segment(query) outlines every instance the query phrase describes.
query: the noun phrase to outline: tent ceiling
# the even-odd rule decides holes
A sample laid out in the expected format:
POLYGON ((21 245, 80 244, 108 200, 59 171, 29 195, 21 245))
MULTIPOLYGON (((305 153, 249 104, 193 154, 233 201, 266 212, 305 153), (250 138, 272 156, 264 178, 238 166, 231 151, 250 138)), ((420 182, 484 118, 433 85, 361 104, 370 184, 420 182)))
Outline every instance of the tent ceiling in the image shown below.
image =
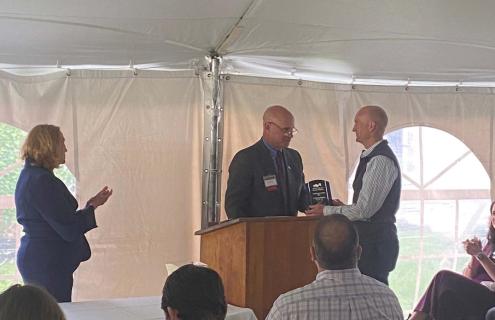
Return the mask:
POLYGON ((3 36, 0 45, 0 62, 3 68, 52 67, 58 63, 65 67, 90 68, 95 66, 124 67, 131 62, 138 68, 188 69, 202 63, 211 50, 216 49, 223 57, 223 72, 277 77, 347 81, 352 78, 427 81, 495 82, 495 18, 495 2, 449 0, 427 1, 384 0, 380 1, 344 0, 317 0, 307 1, 285 0, 211 0, 207 1, 187 0, 157 0, 135 1, 109 0, 66 1, 46 0, 42 1, 1 1, 0 20, 3 36))

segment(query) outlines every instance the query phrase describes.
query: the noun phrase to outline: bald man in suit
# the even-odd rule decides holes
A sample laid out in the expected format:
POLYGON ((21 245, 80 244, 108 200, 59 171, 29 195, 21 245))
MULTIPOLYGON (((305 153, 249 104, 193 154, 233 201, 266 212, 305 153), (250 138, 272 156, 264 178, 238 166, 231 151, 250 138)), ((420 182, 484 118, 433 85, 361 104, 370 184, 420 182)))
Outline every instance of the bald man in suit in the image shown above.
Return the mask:
POLYGON ((261 139, 253 145, 238 152, 234 157, 229 167, 229 175, 225 199, 225 208, 229 220, 241 217, 286 216, 296 216, 299 211, 304 211, 308 204, 307 193, 305 187, 302 158, 297 151, 288 147, 294 135, 297 131, 293 115, 283 106, 275 105, 266 109, 263 116, 263 134, 261 139))

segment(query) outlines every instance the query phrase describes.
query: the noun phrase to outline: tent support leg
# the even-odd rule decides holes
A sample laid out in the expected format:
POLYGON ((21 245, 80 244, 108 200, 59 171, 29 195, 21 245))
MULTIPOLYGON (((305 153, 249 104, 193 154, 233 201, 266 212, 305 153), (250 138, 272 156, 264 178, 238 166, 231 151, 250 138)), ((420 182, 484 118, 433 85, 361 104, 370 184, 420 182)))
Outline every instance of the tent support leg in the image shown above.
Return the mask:
POLYGON ((220 68, 221 58, 215 53, 210 56, 209 71, 207 75, 211 96, 205 98, 204 135, 203 147, 202 210, 201 228, 203 229, 220 222, 220 206, 222 155, 223 135, 223 87, 220 72, 220 68))

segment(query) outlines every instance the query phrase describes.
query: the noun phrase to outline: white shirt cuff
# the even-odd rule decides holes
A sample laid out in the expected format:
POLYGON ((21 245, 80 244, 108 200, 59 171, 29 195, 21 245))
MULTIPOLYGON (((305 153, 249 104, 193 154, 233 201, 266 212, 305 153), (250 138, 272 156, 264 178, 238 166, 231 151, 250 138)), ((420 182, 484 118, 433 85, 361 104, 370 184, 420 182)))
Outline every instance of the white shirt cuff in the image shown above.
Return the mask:
POLYGON ((323 215, 329 215, 333 214, 340 213, 340 207, 338 206, 324 206, 323 211, 323 215))

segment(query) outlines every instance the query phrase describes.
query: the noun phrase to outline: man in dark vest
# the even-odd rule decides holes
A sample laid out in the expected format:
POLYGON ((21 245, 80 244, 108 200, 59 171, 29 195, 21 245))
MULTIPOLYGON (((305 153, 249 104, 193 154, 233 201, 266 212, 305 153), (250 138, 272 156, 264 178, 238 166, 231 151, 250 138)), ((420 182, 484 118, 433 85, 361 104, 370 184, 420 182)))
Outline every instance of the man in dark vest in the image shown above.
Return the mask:
POLYGON ((388 285, 388 275, 395 267, 399 250, 395 215, 399 207, 401 187, 401 176, 398 161, 387 142, 383 137, 388 121, 387 113, 380 106, 364 106, 355 115, 353 131, 356 135, 356 141, 362 144, 365 148, 361 155, 353 184, 353 201, 352 205, 346 205, 338 199, 332 200, 334 206, 324 206, 320 204, 310 206, 306 213, 310 215, 322 214, 326 215, 338 213, 343 214, 353 221, 358 230, 362 249, 362 255, 359 261, 358 267, 363 274, 370 276, 388 285))

